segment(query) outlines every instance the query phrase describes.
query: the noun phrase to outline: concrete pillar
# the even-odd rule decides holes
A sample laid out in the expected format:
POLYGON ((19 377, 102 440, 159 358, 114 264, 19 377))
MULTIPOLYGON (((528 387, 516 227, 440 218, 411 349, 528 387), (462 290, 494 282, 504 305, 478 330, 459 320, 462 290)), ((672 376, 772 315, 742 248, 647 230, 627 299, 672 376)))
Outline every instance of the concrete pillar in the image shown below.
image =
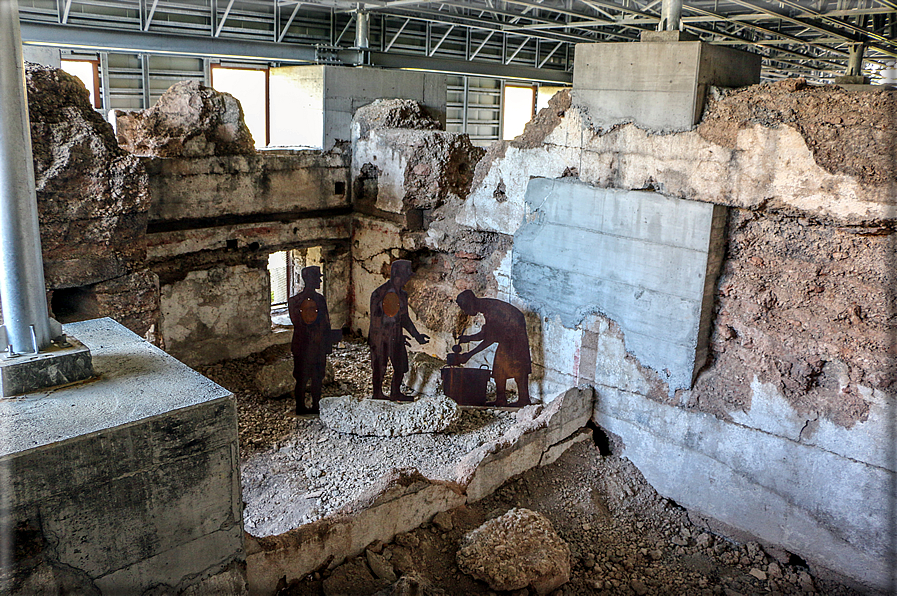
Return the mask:
POLYGON ((855 43, 849 45, 849 52, 848 65, 844 76, 849 76, 858 77, 862 75, 865 45, 864 43, 855 43))
POLYGON ((35 353, 51 343, 51 327, 48 313, 39 230, 21 36, 17 0, 0 0, 0 301, 3 307, 5 334, 0 331, 3 348, 10 344, 15 353, 35 353))
POLYGON ((681 27, 681 19, 683 4, 683 0, 662 0, 661 15, 661 19, 658 25, 657 31, 678 31, 681 27))
POLYGON ((355 44, 358 49, 369 49, 370 20, 369 19, 369 13, 364 10, 364 3, 358 3, 356 14, 356 40, 355 44))

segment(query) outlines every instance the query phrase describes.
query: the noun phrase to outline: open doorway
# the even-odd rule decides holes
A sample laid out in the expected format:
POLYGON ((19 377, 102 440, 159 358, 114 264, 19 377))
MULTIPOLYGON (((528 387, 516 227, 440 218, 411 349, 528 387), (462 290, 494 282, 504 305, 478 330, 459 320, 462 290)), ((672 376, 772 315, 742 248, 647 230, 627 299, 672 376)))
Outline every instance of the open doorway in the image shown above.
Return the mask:
POLYGON ((502 116, 502 140, 511 140, 523 133, 525 126, 532 118, 535 112, 536 90, 535 86, 518 86, 506 85, 504 91, 504 102, 502 116))
POLYGON ((256 148, 265 148, 269 143, 270 138, 269 105, 268 99, 269 89, 268 68, 236 67, 229 67, 218 65, 212 65, 211 74, 213 88, 218 91, 229 93, 239 100, 244 114, 244 120, 254 139, 256 148))
POLYGON ((287 327, 291 326, 288 309, 288 298, 302 291, 301 269, 308 266, 319 266, 322 271, 322 293, 326 292, 327 280, 323 265, 322 247, 318 246, 275 252, 268 256, 268 268, 270 283, 271 313, 272 327, 287 327))
POLYGON ((99 64, 99 60, 61 60, 61 69, 67 73, 80 79, 89 92, 89 99, 91 106, 97 109, 102 108, 102 99, 100 93, 99 64))

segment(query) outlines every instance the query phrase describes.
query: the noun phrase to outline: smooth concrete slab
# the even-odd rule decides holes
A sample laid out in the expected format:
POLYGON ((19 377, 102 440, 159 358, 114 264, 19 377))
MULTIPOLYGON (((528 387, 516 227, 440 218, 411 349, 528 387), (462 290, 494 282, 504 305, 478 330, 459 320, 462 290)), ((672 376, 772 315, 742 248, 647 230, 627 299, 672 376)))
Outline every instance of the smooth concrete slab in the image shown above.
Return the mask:
POLYGON ((183 408, 200 405, 216 399, 227 398, 231 393, 173 358, 161 350, 109 318, 64 325, 67 335, 77 336, 93 353, 96 380, 59 390, 50 389, 0 401, 0 428, 4 439, 0 444, 0 457, 63 441, 106 429, 130 424, 183 408))
MULTIPOLYGON (((625 335, 626 349, 643 364, 661 373, 671 389, 690 388, 694 374, 703 364, 712 307, 712 290, 720 263, 725 222, 725 207, 668 197, 659 193, 596 188, 573 179, 531 179, 526 193, 527 221, 516 232, 513 253, 512 280, 517 294, 544 315, 558 315, 565 327, 574 328, 589 314, 599 313, 617 322, 625 335)), ((579 364, 594 375, 595 362, 586 358, 579 364)))
POLYGON ((16 564, 17 594, 61 592, 97 594, 181 593, 191 588, 201 590, 206 580, 222 581, 239 593, 245 592, 245 580, 236 406, 233 394, 190 369, 112 320, 102 319, 64 326, 67 333, 78 336, 92 351, 97 378, 89 382, 0 401, 0 467, 6 492, 0 522, 2 531, 25 532, 35 551, 34 559, 16 564))
POLYGON ((818 564, 855 579, 872 589, 886 590, 892 570, 892 488, 896 479, 893 471, 740 424, 724 421, 710 414, 658 403, 635 393, 597 386, 594 419, 602 428, 620 437, 625 447, 620 455, 630 459, 659 493, 692 510, 748 532, 758 538, 795 553, 811 563, 818 564))
POLYGON ((695 125, 700 119, 709 86, 738 87, 759 83, 761 59, 760 55, 697 41, 653 41, 649 43, 619 43, 577 44, 574 65, 573 104, 586 108, 593 123, 604 128, 630 121, 643 128, 655 130, 686 130, 695 125))

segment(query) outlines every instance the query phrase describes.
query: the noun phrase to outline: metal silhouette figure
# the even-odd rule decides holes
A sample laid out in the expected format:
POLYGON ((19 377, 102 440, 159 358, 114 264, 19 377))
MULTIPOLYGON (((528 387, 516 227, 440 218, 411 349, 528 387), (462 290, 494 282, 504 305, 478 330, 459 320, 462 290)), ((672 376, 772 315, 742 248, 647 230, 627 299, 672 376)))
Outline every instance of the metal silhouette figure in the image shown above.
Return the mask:
POLYGON ((326 367, 327 354, 331 353, 333 344, 341 340, 341 331, 331 329, 328 309, 325 298, 315 290, 320 289, 322 276, 319 266, 302 268, 301 274, 304 284, 304 290, 288 299, 289 314, 293 327, 291 346, 294 362, 293 376, 296 380, 295 392, 296 404, 296 415, 318 413, 326 367), (311 408, 306 407, 306 388, 308 384, 312 402, 311 408))
POLYGON ((408 314, 408 297, 403 288, 412 275, 411 261, 397 260, 392 263, 389 280, 374 291, 371 296, 369 341, 371 348, 373 375, 373 399, 386 399, 382 389, 388 362, 392 363, 393 373, 389 399, 396 401, 411 401, 412 398, 401 393, 401 384, 405 374, 409 370, 406 346, 410 345, 403 331, 408 331, 419 344, 426 344, 429 340, 428 336, 417 331, 408 314))
POLYGON ((458 305, 469 317, 480 313, 484 315, 485 321, 481 331, 472 335, 462 335, 457 338, 458 344, 474 341, 481 342, 467 353, 461 353, 459 344, 453 347, 453 354, 449 355, 449 365, 462 365, 469 361, 471 357, 494 344, 498 343, 492 367, 492 375, 496 383, 496 406, 507 406, 506 385, 509 378, 514 378, 518 389, 518 398, 514 405, 520 407, 530 404, 528 385, 528 378, 532 370, 526 323, 523 313, 511 304, 500 300, 476 297, 472 291, 466 289, 455 299, 458 305))

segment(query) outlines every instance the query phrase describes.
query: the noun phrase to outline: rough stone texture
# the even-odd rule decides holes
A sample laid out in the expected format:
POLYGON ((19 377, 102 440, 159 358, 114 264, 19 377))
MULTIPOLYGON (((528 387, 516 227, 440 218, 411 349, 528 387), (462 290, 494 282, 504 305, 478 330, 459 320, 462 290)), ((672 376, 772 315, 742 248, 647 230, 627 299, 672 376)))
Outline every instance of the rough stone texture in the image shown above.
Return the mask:
MULTIPOLYGON (((656 403, 633 393, 610 388, 599 388, 594 419, 602 428, 621 437, 625 446, 621 454, 635 463, 652 486, 684 507, 698 511, 802 557, 810 563, 834 569, 863 584, 884 591, 893 570, 889 485, 893 482, 894 470, 860 461, 854 458, 864 453, 845 445, 837 447, 844 455, 780 434, 739 424, 731 424, 709 414, 656 403)), ((881 447, 894 439, 858 423, 854 433, 840 433, 840 439, 852 440, 849 434, 870 432, 881 457, 881 447)), ((876 418, 889 416, 896 404, 881 403, 876 418)), ((787 419, 789 408, 782 403, 774 414, 777 420, 787 419)), ((884 419, 875 422, 883 429, 884 419)))
POLYGON ((486 582, 495 590, 508 591, 531 587, 540 595, 548 594, 568 581, 570 576, 571 557, 569 547, 562 541, 546 518, 537 512, 522 508, 514 508, 497 518, 488 521, 478 528, 465 536, 457 556, 459 567, 466 573, 486 582))
MULTIPOLYGON (((718 94, 706 109, 704 122, 688 132, 658 135, 628 123, 597 128, 584 110, 570 103, 568 92, 559 93, 516 141, 496 144, 478 164, 472 189, 465 201, 447 203, 433 213, 423 238, 415 243, 398 231, 405 245, 418 248, 416 277, 437 279, 459 229, 508 239, 536 217, 524 199, 532 178, 573 178, 595 187, 624 191, 653 190, 667 196, 731 207, 725 257, 718 286, 704 296, 713 307, 707 367, 699 374, 693 389, 671 393, 663 371, 653 370, 627 349, 628 332, 604 313, 593 313, 574 326, 563 323, 563 313, 548 309, 529 328, 533 356, 532 395, 550 396, 579 383, 591 383, 601 392, 602 418, 634 420, 634 426, 615 425, 628 452, 662 494, 773 543, 792 544, 792 552, 880 590, 885 583, 881 509, 846 505, 811 478, 842 477, 851 479, 839 490, 847 501, 861 494, 881 505, 890 499, 886 486, 894 465, 880 446, 894 443, 887 424, 895 409, 890 338, 895 332, 887 298, 894 290, 891 257, 895 175, 882 167, 893 156, 892 138, 882 134, 893 112, 889 91, 851 95, 838 90, 801 89, 799 81, 718 94), (661 412, 681 431, 668 441, 659 439, 661 412), (720 462, 713 446, 747 445, 729 460, 720 462), (768 453, 787 448, 793 465, 773 465, 768 453), (864 142, 848 145, 837 142, 836 129, 864 142), (719 478, 731 479, 734 490, 717 490, 719 478), (669 473, 687 461, 694 472, 669 473), (641 413, 628 418, 628 403, 639 405, 641 413), (852 538, 865 531, 875 536, 866 543, 852 538), (673 420, 699 420, 716 421, 705 426, 673 420), (761 450, 751 433, 771 442, 761 450), (778 111, 779 102, 794 111, 778 111)), ((503 258, 477 274, 494 288, 488 295, 506 299, 526 311, 532 308, 516 291, 511 258, 503 258)), ((448 341, 459 322, 456 310, 446 303, 426 316, 433 345, 448 341)), ((521 457, 531 457, 543 447, 521 443, 521 457)), ((467 488, 487 495, 491 485, 485 477, 481 485, 467 488)))
MULTIPOLYGON (((437 208, 451 197, 466 197, 469 192, 476 163, 485 151, 472 145, 467 135, 436 130, 436 122, 421 115, 424 107, 410 101, 393 100, 389 102, 377 102, 359 110, 353 122, 353 141, 352 174, 355 201, 362 210, 406 215, 411 209, 426 210, 437 208)), ((409 221, 409 227, 421 228, 424 221, 409 221)), ((416 214, 418 220, 425 214, 416 214)))
POLYGON ((698 378, 690 404, 721 416, 752 409, 753 382, 772 384, 799 416, 812 420, 826 419, 846 428, 867 419, 870 405, 863 395, 869 390, 894 391, 895 361, 891 349, 896 330, 889 298, 895 287, 892 230, 881 226, 832 226, 809 217, 796 217, 775 213, 759 214, 744 210, 731 211, 727 255, 716 298, 717 313, 712 338, 713 363, 698 378))
POLYGON ((65 326, 65 331, 80 338, 92 350, 98 380, 4 402, 0 411, 4 433, 0 464, 10 473, 7 505, 1 520, 4 528, 12 528, 16 547, 15 563, 5 586, 12 594, 63 593, 106 594, 158 591, 166 593, 187 593, 198 584, 230 586, 236 594, 245 593, 236 412, 233 396, 108 318, 65 326))
POLYGON ((323 583, 323 592, 325 596, 368 596, 390 584, 389 581, 374 576, 369 568, 361 558, 356 558, 335 570, 323 583))
POLYGON ((241 264, 233 266, 215 266, 209 269, 189 271, 182 279, 163 285, 161 290, 162 340, 166 350, 186 363, 194 366, 247 355, 259 351, 271 345, 270 299, 268 295, 269 282, 266 270, 241 264))
POLYGON ((145 233, 149 200, 146 194, 146 176, 139 160, 126 154, 118 147, 111 127, 89 104, 88 93, 79 80, 60 70, 29 64, 26 71, 36 183, 46 279, 50 288, 81 286, 120 276, 139 266, 145 255, 145 233))
POLYGON ((864 183, 880 184, 894 181, 895 136, 893 132, 894 114, 897 109, 897 92, 884 90, 864 92, 849 92, 835 85, 811 86, 802 79, 789 79, 774 83, 768 83, 717 94, 710 99, 698 132, 701 136, 722 146, 734 147, 739 130, 758 124, 772 128, 791 127, 800 132, 818 165, 830 173, 851 176, 864 183))
POLYGON ((237 223, 239 216, 264 214, 280 217, 290 213, 293 220, 309 212, 350 207, 349 182, 349 152, 341 146, 327 153, 305 151, 286 154, 221 155, 186 159, 157 159, 145 160, 149 178, 149 194, 152 201, 150 219, 153 223, 189 220, 214 220, 218 223, 237 223))
POLYGON ((300 578, 326 565, 335 566, 345 559, 361 554, 367 546, 377 541, 389 541, 399 533, 408 531, 432 519, 437 513, 454 509, 465 503, 482 499, 513 476, 538 466, 544 452, 551 446, 559 444, 584 426, 592 414, 593 390, 586 388, 570 390, 555 399, 547 407, 529 406, 516 412, 517 423, 498 440, 488 441, 468 454, 455 466, 440 473, 441 480, 431 480, 412 470, 397 470, 386 476, 336 514, 279 535, 259 538, 246 534, 248 575, 251 594, 273 595, 280 578, 300 578))
POLYGON ((190 157, 249 154, 255 153, 254 141, 243 119, 243 112, 238 100, 228 93, 221 93, 194 80, 175 83, 159 99, 154 106, 142 111, 128 113, 116 112, 116 127, 119 144, 129 152, 145 156, 170 157, 190 157))
POLYGON ((352 122, 358 126, 358 139, 366 139, 371 128, 413 129, 424 130, 440 130, 444 127, 438 120, 431 115, 425 106, 418 101, 411 99, 378 99, 370 104, 357 109, 352 122))
POLYGON ((76 288, 79 304, 57 303, 63 312, 54 314, 63 322, 111 315, 140 335, 151 337, 158 318, 158 294, 147 290, 153 283, 144 267, 149 202, 146 173, 139 159, 128 155, 118 147, 112 128, 89 104, 87 91, 77 79, 60 70, 29 64, 26 69, 30 121, 45 277, 49 291, 76 288), (87 302, 91 303, 90 312, 76 312, 87 302), (128 287, 139 279, 136 287, 128 287))
POLYGON ((320 405, 320 415, 322 422, 330 428, 346 433, 370 436, 403 436, 411 434, 441 432, 460 417, 460 409, 454 401, 442 395, 423 395, 413 402, 404 403, 371 399, 358 400, 350 395, 339 397, 322 398, 320 405))

